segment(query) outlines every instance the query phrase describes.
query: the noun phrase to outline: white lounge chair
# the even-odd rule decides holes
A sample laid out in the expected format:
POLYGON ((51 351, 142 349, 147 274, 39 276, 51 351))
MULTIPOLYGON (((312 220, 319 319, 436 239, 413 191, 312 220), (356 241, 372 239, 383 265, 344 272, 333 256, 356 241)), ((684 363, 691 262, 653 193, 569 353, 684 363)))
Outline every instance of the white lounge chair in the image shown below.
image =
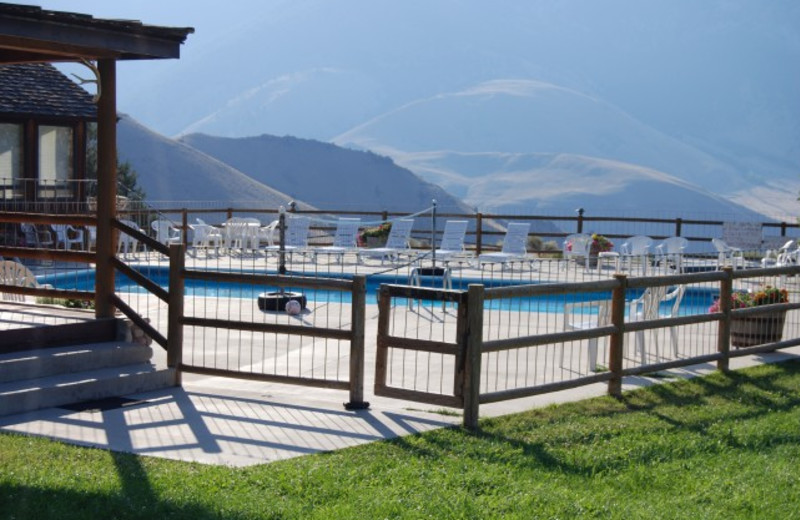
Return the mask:
POLYGON ((358 258, 360 262, 363 257, 380 258, 382 265, 387 259, 391 262, 397 262, 402 254, 411 254, 410 244, 409 242, 414 223, 414 219, 401 219, 392 222, 392 226, 388 236, 384 247, 372 248, 360 248, 358 251, 358 258))
POLYGON ((718 254, 717 266, 718 270, 727 265, 731 265, 734 269, 745 267, 745 261, 742 249, 728 245, 724 240, 717 238, 712 238, 711 241, 718 254))
POLYGON ((337 223, 332 246, 326 246, 316 247, 312 249, 315 260, 319 254, 336 256, 337 262, 342 263, 345 254, 349 252, 355 252, 357 249, 358 230, 360 225, 360 218, 340 218, 337 223))
MULTIPOLYGON (((308 250, 308 237, 310 225, 310 221, 307 217, 297 216, 291 216, 287 213, 286 218, 285 242, 284 251, 290 254, 295 253, 306 253, 308 250)), ((278 238, 278 242, 273 245, 265 247, 266 254, 273 253, 279 253, 281 246, 278 238)))
POLYGON ((527 256, 527 240, 530 227, 530 223, 526 222, 512 222, 508 224, 505 236, 503 240, 501 252, 486 253, 479 255, 478 260, 480 266, 489 263, 502 263, 504 266, 510 262, 524 260, 527 256))
POLYGON ((628 238, 621 246, 621 261, 623 265, 627 265, 627 270, 632 271, 634 261, 638 261, 643 275, 647 275, 647 269, 649 261, 648 255, 653 244, 652 238, 641 235, 636 235, 628 238))
POLYGON ((468 225, 468 221, 464 220, 448 220, 445 224, 441 242, 438 249, 434 249, 433 256, 434 260, 439 260, 447 262, 456 257, 465 256, 466 252, 464 244, 465 237, 468 225))
MULTIPOLYGON (((632 321, 638 321, 655 320, 659 318, 676 317, 685 291, 685 285, 680 285, 668 293, 667 286, 653 287, 648 287, 640 297, 631 301, 628 319, 632 321), (668 313, 660 313, 661 303, 672 302, 668 313)), ((647 354, 645 343, 645 331, 636 331, 636 349, 640 354, 642 366, 646 364, 647 354)), ((674 357, 678 358, 678 336, 676 327, 670 327, 670 334, 674 357)), ((651 333, 657 359, 660 355, 658 337, 659 329, 651 329, 651 333)))
POLYGON ((679 273, 683 273, 683 257, 688 246, 689 242, 687 238, 674 236, 663 240, 655 249, 656 259, 656 263, 666 271, 672 268, 679 273))

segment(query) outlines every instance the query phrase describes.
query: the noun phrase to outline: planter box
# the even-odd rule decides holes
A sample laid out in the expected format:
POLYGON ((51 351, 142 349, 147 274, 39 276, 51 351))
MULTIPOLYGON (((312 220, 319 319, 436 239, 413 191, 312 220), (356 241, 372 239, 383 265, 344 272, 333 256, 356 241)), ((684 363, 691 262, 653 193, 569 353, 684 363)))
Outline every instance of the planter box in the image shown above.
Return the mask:
POLYGON ((384 247, 386 243, 387 239, 386 237, 365 237, 365 244, 367 248, 375 248, 384 247))
POLYGON ((786 311, 781 311, 763 315, 734 318, 731 321, 730 336, 731 344, 736 347, 746 347, 777 342, 781 340, 785 321, 786 311))
MULTIPOLYGON (((115 198, 117 199, 116 206, 116 211, 123 211, 127 209, 129 200, 127 197, 121 196, 119 195, 115 198)), ((87 197, 87 204, 89 211, 96 212, 97 208, 97 201, 96 197, 87 197)))

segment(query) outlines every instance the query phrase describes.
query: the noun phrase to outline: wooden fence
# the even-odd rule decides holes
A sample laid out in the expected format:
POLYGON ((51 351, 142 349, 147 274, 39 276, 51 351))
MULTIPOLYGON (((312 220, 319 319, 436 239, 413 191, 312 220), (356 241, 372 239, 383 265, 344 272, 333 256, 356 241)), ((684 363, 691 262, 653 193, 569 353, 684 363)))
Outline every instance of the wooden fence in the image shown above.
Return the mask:
MULTIPOLYGON (((464 427, 477 428, 480 405, 574 388, 600 382, 607 382, 609 395, 621 395, 623 377, 656 373, 665 370, 705 363, 716 363, 718 370, 728 370, 730 358, 768 352, 800 345, 800 324, 796 313, 790 313, 790 322, 780 322, 780 328, 787 331, 786 337, 739 349, 731 350, 731 323, 742 317, 776 312, 785 313, 800 309, 799 301, 732 310, 730 297, 735 282, 786 279, 800 274, 800 266, 734 271, 730 268, 712 272, 654 277, 629 278, 620 274, 613 279, 594 282, 541 284, 490 288, 477 284, 470 285, 467 292, 386 285, 381 288, 379 316, 375 394, 414 400, 464 409, 464 427), (494 300, 537 297, 541 295, 603 293, 610 293, 610 321, 579 330, 513 335, 516 326, 509 327, 502 338, 486 339, 485 324, 490 302, 494 300), (552 347, 563 350, 568 342, 585 341, 607 339, 609 346, 602 370, 563 380, 529 384, 494 391, 488 390, 482 380, 487 374, 482 365, 489 355, 533 349, 542 363, 538 368, 545 371, 545 362, 555 362, 557 355, 548 356, 545 349, 552 347), (641 320, 626 319, 626 292, 630 290, 700 283, 717 285, 721 304, 718 312, 641 320), (681 330, 703 324, 716 324, 714 351, 681 356, 665 361, 623 365, 625 335, 677 328, 681 330), (451 370, 452 391, 440 393, 419 391, 391 384, 388 379, 393 371, 389 351, 422 353, 449 358, 437 377, 451 370), (392 326, 393 315, 405 309, 404 299, 429 301, 431 311, 445 301, 456 304, 454 334, 443 340, 411 337, 401 328, 392 326)), ((513 363, 521 356, 509 356, 503 377, 520 368, 513 363)), ((445 314, 438 314, 437 321, 446 320, 445 314)), ((510 315, 512 311, 491 311, 510 315)), ((690 341, 683 335, 681 342, 690 341)))

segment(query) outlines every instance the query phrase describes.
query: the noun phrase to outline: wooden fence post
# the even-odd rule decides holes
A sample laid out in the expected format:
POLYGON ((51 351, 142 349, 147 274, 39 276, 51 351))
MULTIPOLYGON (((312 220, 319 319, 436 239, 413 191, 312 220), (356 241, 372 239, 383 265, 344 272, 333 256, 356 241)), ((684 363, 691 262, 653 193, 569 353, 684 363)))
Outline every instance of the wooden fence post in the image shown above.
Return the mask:
POLYGON ((285 249, 286 227, 286 221, 285 208, 280 205, 279 212, 279 222, 278 226, 279 232, 278 268, 278 272, 281 276, 286 274, 286 254, 285 249))
POLYGON ((718 370, 725 372, 729 370, 730 334, 731 312, 732 303, 733 267, 727 266, 722 269, 725 274, 724 279, 720 283, 720 311, 723 315, 722 320, 719 322, 717 351, 722 354, 722 358, 718 360, 717 365, 718 370))
POLYGON ((482 253, 482 225, 483 215, 479 211, 476 215, 476 253, 475 251, 476 257, 482 253))
POLYGON ((615 277, 620 284, 612 290, 612 296, 611 321, 616 330, 610 337, 609 358, 609 369, 613 376, 609 381, 608 386, 608 393, 613 396, 618 397, 622 396, 622 384, 623 352, 625 328, 624 320, 625 310, 625 295, 627 284, 627 277, 623 274, 616 274, 615 277))
POLYGON ((185 208, 183 208, 181 214, 182 212, 182 227, 181 225, 182 233, 181 242, 185 250, 188 246, 188 232, 189 228, 188 223, 188 210, 185 208))
POLYGON ((467 310, 466 343, 458 346, 465 349, 464 392, 464 409, 463 426, 475 432, 478 428, 480 390, 480 380, 483 326, 483 318, 484 286, 480 284, 470 284, 468 288, 467 303, 467 310))
POLYGON ((350 401, 344 405, 347 410, 368 409, 370 404, 364 401, 364 371, 365 331, 366 315, 365 311, 366 303, 366 276, 360 275, 353 278, 351 313, 352 333, 350 351, 350 401))
POLYGON ((376 347, 375 375, 374 390, 376 394, 386 386, 388 358, 388 346, 386 340, 389 332, 391 301, 390 293, 386 285, 381 284, 378 295, 378 317, 376 347))
POLYGON ((170 244, 169 249, 169 283, 167 349, 167 364, 169 368, 173 368, 175 372, 174 384, 177 386, 181 385, 182 380, 180 367, 182 363, 183 331, 182 319, 184 312, 184 280, 185 248, 180 244, 170 244))

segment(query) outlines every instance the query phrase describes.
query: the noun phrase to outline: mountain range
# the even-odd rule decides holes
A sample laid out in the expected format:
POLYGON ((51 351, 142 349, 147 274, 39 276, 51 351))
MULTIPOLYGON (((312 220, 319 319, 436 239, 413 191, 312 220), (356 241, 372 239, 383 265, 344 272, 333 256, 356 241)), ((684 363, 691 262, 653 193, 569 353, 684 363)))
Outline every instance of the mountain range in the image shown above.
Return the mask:
MULTIPOLYGON (((320 141, 266 135, 244 138, 229 138, 192 134, 176 139, 160 135, 127 116, 120 118, 118 134, 120 160, 129 162, 137 173, 138 182, 153 205, 161 207, 274 209, 294 201, 303 209, 415 213, 429 208, 434 200, 441 213, 469 214, 475 210, 440 187, 432 184, 387 158, 373 152, 348 149, 320 141)), ((710 215, 729 214, 744 220, 760 220, 758 216, 723 198, 715 196, 656 171, 612 161, 567 154, 552 155, 476 154, 467 157, 451 154, 443 158, 450 164, 462 162, 462 180, 451 185, 468 186, 466 195, 479 191, 487 196, 486 205, 496 214, 522 214, 563 215, 554 200, 582 203, 618 199, 618 209, 641 213, 644 202, 649 203, 649 215, 656 217, 663 200, 674 210, 678 201, 693 206, 708 208, 710 215), (501 182, 481 176, 487 165, 510 172, 501 182), (535 187, 528 186, 531 172, 543 172, 535 187), (594 179, 591 197, 586 196, 586 178, 594 179), (540 201, 536 206, 530 203, 535 197, 540 201), (514 171, 525 172, 518 177, 514 171)), ((558 231, 551 222, 534 222, 533 231, 558 231)), ((431 155, 427 160, 432 165, 437 159, 431 155)))
POLYGON ((120 160, 129 162, 137 174, 137 183, 145 192, 149 202, 158 207, 221 208, 235 207, 256 209, 286 207, 292 200, 302 209, 357 211, 381 211, 413 213, 430 208, 434 200, 441 212, 469 213, 471 209, 439 187, 424 181, 409 171, 396 165, 391 159, 368 152, 345 149, 329 143, 291 137, 264 136, 237 139, 213 137, 200 134, 187 135, 180 139, 169 138, 149 129, 129 116, 122 116, 118 126, 118 151, 120 160))
MULTIPOLYGON (((435 2, 273 0, 229 4, 223 14, 210 2, 199 2, 190 11, 163 4, 131 16, 149 23, 195 27, 179 61, 120 65, 120 107, 162 135, 190 137, 193 133, 232 139, 268 135, 324 142, 384 156, 482 211, 572 211, 581 206, 595 214, 619 211, 648 214, 654 211, 743 219, 754 213, 779 217, 796 214, 800 157, 800 71, 789 65, 800 60, 800 4, 786 0, 765 3, 757 0, 556 1, 486 3, 474 0, 443 0, 435 2)), ((90 1, 100 16, 115 10, 119 19, 135 7, 90 1)), ((328 200, 346 200, 352 186, 344 178, 333 184, 328 200)), ((269 185, 299 195, 299 186, 269 185)))

